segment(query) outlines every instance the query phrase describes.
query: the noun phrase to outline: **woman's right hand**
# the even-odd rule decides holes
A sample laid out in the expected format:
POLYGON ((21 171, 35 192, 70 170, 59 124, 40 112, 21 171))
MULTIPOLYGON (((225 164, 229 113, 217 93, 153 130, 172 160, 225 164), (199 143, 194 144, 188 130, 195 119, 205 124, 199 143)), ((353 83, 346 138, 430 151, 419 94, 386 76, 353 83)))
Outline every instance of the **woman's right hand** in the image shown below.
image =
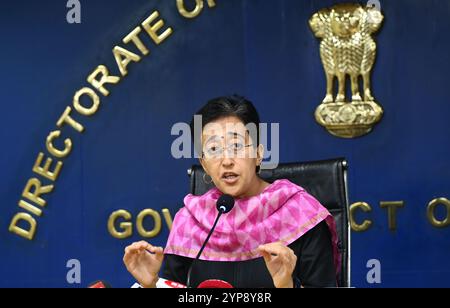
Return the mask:
POLYGON ((144 241, 136 242, 126 247, 123 261, 127 269, 142 286, 148 288, 155 288, 159 273, 164 257, 162 247, 156 247, 144 241))

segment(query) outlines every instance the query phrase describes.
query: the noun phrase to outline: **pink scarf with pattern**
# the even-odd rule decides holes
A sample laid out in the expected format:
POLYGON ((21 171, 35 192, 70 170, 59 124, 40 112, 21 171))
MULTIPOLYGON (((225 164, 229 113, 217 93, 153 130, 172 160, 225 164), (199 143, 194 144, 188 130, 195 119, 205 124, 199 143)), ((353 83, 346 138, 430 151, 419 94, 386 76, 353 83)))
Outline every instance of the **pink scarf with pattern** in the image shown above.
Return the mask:
MULTIPOLYGON (((312 196, 301 187, 294 184, 287 180, 277 180, 266 188, 261 194, 248 198, 236 199, 234 207, 229 213, 222 215, 209 241, 199 259, 213 261, 243 261, 257 258, 262 256, 256 250, 260 244, 282 241, 286 246, 295 241, 322 221, 325 220, 330 230, 333 248, 335 265, 338 270, 340 263, 340 259, 337 247, 337 234, 334 220, 331 214, 312 196)), ((173 254, 187 257, 195 258, 212 226, 217 215, 216 202, 222 193, 216 187, 201 196, 187 195, 184 200, 185 206, 178 211, 175 217, 165 250, 165 254, 173 254)))

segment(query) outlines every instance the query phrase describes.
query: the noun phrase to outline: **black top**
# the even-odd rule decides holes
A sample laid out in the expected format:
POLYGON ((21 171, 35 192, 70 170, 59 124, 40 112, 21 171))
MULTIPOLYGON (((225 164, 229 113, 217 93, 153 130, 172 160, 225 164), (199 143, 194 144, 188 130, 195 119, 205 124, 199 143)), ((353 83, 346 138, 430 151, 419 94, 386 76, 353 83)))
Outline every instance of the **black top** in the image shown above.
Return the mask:
MULTIPOLYGON (((305 287, 337 287, 336 274, 333 259, 333 255, 331 237, 327 224, 323 221, 294 242, 288 246, 293 250, 297 257, 297 263, 293 275, 294 281, 299 282, 305 287)), ((265 264, 264 259, 261 257, 256 259, 245 261, 236 261, 232 262, 224 261, 209 261, 199 260, 194 263, 191 275, 191 286, 196 287, 203 281, 210 279, 220 279, 228 282, 235 287, 242 288, 273 288, 274 284, 265 264)), ((193 259, 186 257, 170 254, 165 256, 162 274, 163 278, 185 284, 187 279, 187 274, 192 263, 193 259)))

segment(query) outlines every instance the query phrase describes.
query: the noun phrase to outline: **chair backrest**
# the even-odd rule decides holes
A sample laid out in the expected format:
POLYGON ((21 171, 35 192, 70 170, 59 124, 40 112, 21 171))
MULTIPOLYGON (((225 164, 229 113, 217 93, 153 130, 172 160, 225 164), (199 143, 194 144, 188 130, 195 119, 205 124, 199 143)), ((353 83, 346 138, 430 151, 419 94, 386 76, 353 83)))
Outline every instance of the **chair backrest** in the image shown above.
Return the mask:
MULTIPOLYGON (((350 250, 351 246, 350 237, 350 227, 348 219, 349 206, 347 184, 347 170, 348 166, 347 161, 343 158, 336 159, 296 163, 290 163, 280 164, 277 168, 269 170, 262 170, 260 176, 270 183, 278 179, 287 179, 296 184, 302 187, 312 195, 324 206, 328 209, 335 219, 339 241, 338 246, 342 258, 341 267, 338 277, 338 287, 350 287, 350 250)), ((204 171, 200 165, 194 165, 188 172, 190 179, 190 189, 192 194, 197 195, 203 194, 213 187, 213 184, 206 184, 203 179, 204 171)))

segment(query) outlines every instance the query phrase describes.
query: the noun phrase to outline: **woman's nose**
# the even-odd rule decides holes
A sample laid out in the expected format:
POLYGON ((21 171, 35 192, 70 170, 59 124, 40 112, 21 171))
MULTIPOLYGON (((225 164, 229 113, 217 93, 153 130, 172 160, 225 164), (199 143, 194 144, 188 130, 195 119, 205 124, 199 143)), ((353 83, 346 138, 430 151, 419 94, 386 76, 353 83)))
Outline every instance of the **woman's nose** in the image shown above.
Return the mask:
POLYGON ((225 166, 229 167, 230 166, 234 165, 234 161, 231 155, 226 154, 222 160, 222 165, 225 166))

